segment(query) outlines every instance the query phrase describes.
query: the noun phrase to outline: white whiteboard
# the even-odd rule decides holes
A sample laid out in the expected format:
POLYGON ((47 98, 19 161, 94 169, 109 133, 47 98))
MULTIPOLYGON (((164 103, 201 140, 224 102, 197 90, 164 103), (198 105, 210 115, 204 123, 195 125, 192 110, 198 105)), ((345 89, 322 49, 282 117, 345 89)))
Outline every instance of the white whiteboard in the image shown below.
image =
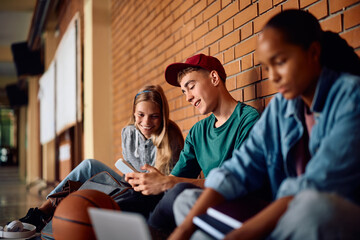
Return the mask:
POLYGON ((77 75, 76 68, 77 64, 76 57, 76 46, 77 42, 76 35, 76 30, 75 21, 72 21, 69 26, 67 30, 63 36, 57 50, 56 59, 56 132, 59 133, 64 130, 70 127, 76 123, 76 108, 77 104, 76 97, 76 93, 77 75))
POLYGON ((54 139, 55 137, 55 87, 54 89, 55 81, 55 65, 53 61, 49 67, 47 71, 41 76, 39 83, 40 87, 38 95, 38 98, 40 102, 40 141, 42 145, 54 139))

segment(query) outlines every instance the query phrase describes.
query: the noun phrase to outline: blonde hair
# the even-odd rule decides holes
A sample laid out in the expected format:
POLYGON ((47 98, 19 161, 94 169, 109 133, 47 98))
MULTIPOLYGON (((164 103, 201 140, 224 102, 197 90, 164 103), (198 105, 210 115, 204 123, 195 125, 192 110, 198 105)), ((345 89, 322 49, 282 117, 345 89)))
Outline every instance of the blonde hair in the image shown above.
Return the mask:
POLYGON ((173 165, 172 159, 173 155, 173 151, 170 144, 170 139, 169 135, 176 135, 170 137, 175 141, 179 140, 173 138, 177 135, 183 140, 181 132, 178 126, 174 122, 169 119, 169 108, 167 100, 162 88, 158 85, 148 85, 140 89, 134 100, 133 109, 129 125, 130 124, 134 124, 137 129, 134 113, 137 104, 144 101, 150 101, 156 104, 160 109, 162 117, 162 122, 160 127, 158 131, 152 134, 151 138, 154 145, 157 149, 155 164, 155 168, 164 174, 169 175, 173 165))

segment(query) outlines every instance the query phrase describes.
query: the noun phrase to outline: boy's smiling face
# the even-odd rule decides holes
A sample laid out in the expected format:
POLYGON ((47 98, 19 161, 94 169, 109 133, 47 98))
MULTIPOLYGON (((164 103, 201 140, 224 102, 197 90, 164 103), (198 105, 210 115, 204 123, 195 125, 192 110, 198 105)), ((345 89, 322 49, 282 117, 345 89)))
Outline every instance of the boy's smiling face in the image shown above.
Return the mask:
POLYGON ((180 85, 181 89, 185 96, 187 101, 191 103, 199 112, 199 113, 203 115, 214 111, 216 104, 217 92, 211 80, 211 73, 206 70, 201 70, 197 71, 193 71, 186 74, 180 81, 180 85))

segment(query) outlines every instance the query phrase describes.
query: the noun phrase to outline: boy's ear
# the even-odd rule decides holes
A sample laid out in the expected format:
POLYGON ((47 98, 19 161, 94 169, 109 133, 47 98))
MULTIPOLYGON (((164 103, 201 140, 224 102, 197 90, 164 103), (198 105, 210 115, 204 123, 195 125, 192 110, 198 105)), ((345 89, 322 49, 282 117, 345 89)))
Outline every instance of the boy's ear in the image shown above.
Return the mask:
POLYGON ((310 45, 309 49, 311 56, 315 61, 320 61, 321 50, 321 46, 319 42, 314 42, 310 45))
POLYGON ((217 71, 213 70, 210 72, 211 84, 212 82, 213 86, 218 86, 221 80, 219 75, 218 75, 217 71))

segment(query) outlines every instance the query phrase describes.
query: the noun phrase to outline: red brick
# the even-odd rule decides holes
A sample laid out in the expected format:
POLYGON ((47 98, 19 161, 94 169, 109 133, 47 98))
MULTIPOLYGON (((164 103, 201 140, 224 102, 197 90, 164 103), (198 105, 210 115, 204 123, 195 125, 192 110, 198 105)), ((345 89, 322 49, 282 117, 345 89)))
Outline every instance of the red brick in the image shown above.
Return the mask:
POLYGON ((208 27, 209 31, 213 30, 215 28, 219 25, 218 22, 218 17, 217 15, 215 16, 208 21, 208 27))
POLYGON ((292 9, 299 9, 299 4, 298 0, 288 0, 290 1, 286 1, 283 5, 282 4, 283 10, 292 9))
POLYGON ((245 56, 241 59, 241 70, 243 71, 248 69, 252 67, 253 67, 253 59, 252 54, 249 54, 245 56))
POLYGON ((205 0, 200 0, 196 5, 191 8, 191 12, 192 16, 193 17, 197 15, 203 10, 207 7, 207 1, 205 0))
POLYGON ((258 97, 262 97, 277 93, 277 89, 274 86, 270 81, 271 80, 265 80, 256 84, 257 93, 258 97))
POLYGON ((186 46, 193 42, 192 37, 192 35, 190 34, 186 36, 185 39, 185 44, 186 46))
POLYGON ((196 46, 194 42, 193 44, 192 44, 188 46, 184 49, 182 51, 182 55, 184 59, 188 58, 195 54, 196 52, 196 46))
POLYGON ((351 29, 351 30, 341 34, 341 37, 345 39, 349 45, 353 47, 353 48, 357 48, 360 47, 360 27, 356 27, 358 28, 351 29))
POLYGON ((182 27, 182 36, 186 36, 187 35, 193 31, 195 27, 195 23, 194 20, 192 20, 190 21, 182 27))
POLYGON ((222 1, 222 6, 220 7, 224 8, 232 2, 232 0, 222 0, 221 3, 222 1))
POLYGON ((248 86, 243 89, 244 95, 244 100, 245 102, 251 100, 255 99, 256 97, 256 93, 255 86, 253 85, 249 85, 251 86, 248 86))
POLYGON ((261 74, 261 79, 263 80, 268 78, 268 71, 265 71, 262 65, 261 66, 261 70, 260 68, 261 72, 260 70, 261 74))
POLYGON ((224 35, 226 35, 232 31, 234 30, 234 28, 233 19, 231 19, 229 20, 223 24, 223 31, 224 35))
POLYGON ((205 47, 205 43, 204 38, 200 38, 200 39, 196 41, 196 50, 197 52, 204 48, 205 47))
POLYGON ((228 6, 224 9, 218 14, 219 18, 219 24, 223 23, 224 22, 233 16, 237 13, 239 12, 239 6, 238 1, 234 1, 228 6))
POLYGON ((273 94, 272 96, 266 97, 265 100, 265 108, 267 106, 274 96, 273 94))
POLYGON ((211 56, 213 56, 219 53, 219 43, 217 42, 215 43, 210 46, 209 47, 209 52, 211 56))
POLYGON ((310 7, 309 7, 308 11, 314 15, 317 19, 321 19, 327 16, 328 16, 328 9, 327 0, 321 0, 321 1, 310 7))
POLYGON ((203 23, 204 22, 203 18, 203 14, 199 14, 199 15, 195 17, 195 27, 197 27, 203 23))
POLYGON ((240 0, 240 10, 242 10, 247 7, 251 4, 251 0, 240 0))
POLYGON ((354 7, 349 9, 344 12, 344 23, 345 29, 348 29, 352 27, 360 24, 360 5, 358 5, 354 7))
POLYGON ((234 27, 235 29, 243 25, 253 19, 258 15, 257 8, 257 4, 254 4, 250 6, 242 11, 234 17, 234 27))
POLYGON ((185 118, 191 117, 195 115, 195 109, 192 105, 188 105, 190 106, 183 108, 183 116, 187 117, 185 118))
POLYGON ((196 40, 205 35, 208 31, 208 23, 206 22, 204 23, 194 30, 192 34, 193 35, 193 39, 196 40))
POLYGON ((183 20, 185 23, 189 21, 189 20, 193 18, 192 17, 191 11, 188 11, 183 14, 185 15, 182 15, 183 20))
POLYGON ((170 10, 173 11, 177 8, 178 8, 181 3, 182 5, 182 1, 174 1, 170 3, 170 10))
POLYGON ((191 128, 194 124, 198 122, 198 118, 199 117, 195 116, 194 117, 186 119, 182 121, 181 121, 183 125, 183 130, 187 130, 191 129, 191 128))
POLYGON ((184 119, 183 112, 181 108, 180 110, 176 110, 171 113, 171 118, 173 121, 177 121, 183 119, 184 119))
POLYGON ((175 19, 176 19, 182 15, 192 7, 193 3, 190 1, 186 1, 182 2, 180 6, 172 13, 175 19))
POLYGON ((183 18, 179 18, 170 25, 171 31, 174 32, 183 26, 184 22, 183 23, 183 18))
POLYGON ((219 50, 222 51, 230 47, 235 45, 236 44, 240 41, 240 32, 241 31, 237 30, 235 31, 221 39, 219 43, 219 50))
POLYGON ((360 59, 360 49, 359 49, 355 51, 356 53, 359 57, 360 59))
POLYGON ((304 8, 309 6, 310 5, 320 0, 300 0, 300 8, 304 8))
POLYGON ((260 114, 264 109, 264 104, 262 99, 258 99, 256 100, 247 102, 245 103, 255 108, 260 114))
POLYGON ((279 13, 280 13, 281 9, 281 7, 279 6, 277 6, 264 14, 259 16, 259 17, 254 20, 254 33, 256 33, 260 31, 269 19, 279 13))
POLYGON ((287 0, 274 0, 273 3, 275 6, 287 0))
POLYGON ((239 58, 246 54, 247 54, 255 50, 256 49, 257 41, 257 37, 253 36, 254 37, 249 38, 244 41, 241 41, 240 44, 236 45, 235 48, 235 58, 239 58))
POLYGON ((231 91, 235 89, 236 87, 236 77, 229 77, 231 78, 227 78, 226 81, 226 86, 228 91, 231 91))
POLYGON ((218 27, 214 29, 206 35, 205 41, 205 45, 211 45, 209 44, 213 43, 219 39, 223 36, 222 31, 222 27, 220 27, 222 26, 218 27))
POLYGON ((272 0, 259 0, 259 14, 261 14, 273 7, 272 2, 272 0))
POLYGON ((236 84, 237 88, 243 87, 256 82, 260 80, 260 67, 256 67, 247 71, 242 72, 238 75, 237 76, 237 82, 236 84))
POLYGON ((333 17, 328 18, 323 21, 320 22, 321 26, 324 31, 331 31, 336 32, 338 33, 342 31, 342 21, 341 16, 342 15, 338 14, 333 17))
POLYGON ((229 49, 224 52, 224 63, 227 63, 233 60, 234 60, 234 47, 233 47, 229 49))
POLYGON ((341 10, 346 7, 351 6, 353 4, 358 2, 358 0, 329 0, 330 13, 334 13, 341 10))
POLYGON ((250 22, 246 24, 241 28, 241 41, 242 41, 247 38, 251 36, 253 33, 253 24, 254 23, 250 22))
POLYGON ((215 1, 215 2, 211 4, 211 5, 207 7, 203 14, 204 20, 205 21, 210 18, 214 16, 216 14, 221 10, 221 1, 215 1))
POLYGON ((242 102, 244 101, 243 98, 243 89, 239 89, 237 90, 231 91, 230 93, 233 98, 238 101, 242 102))
POLYGON ((229 76, 236 74, 240 72, 240 65, 239 61, 235 61, 224 65, 225 73, 226 71, 228 77, 229 76))

